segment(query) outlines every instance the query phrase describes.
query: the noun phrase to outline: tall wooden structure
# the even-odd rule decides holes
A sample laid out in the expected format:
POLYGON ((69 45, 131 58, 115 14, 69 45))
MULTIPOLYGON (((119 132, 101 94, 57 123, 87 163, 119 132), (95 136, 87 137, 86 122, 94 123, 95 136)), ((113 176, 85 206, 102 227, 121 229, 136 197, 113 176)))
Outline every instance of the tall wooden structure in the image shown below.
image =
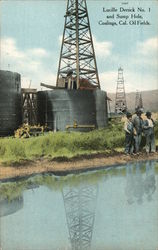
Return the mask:
POLYGON ((121 67, 118 69, 118 73, 117 86, 116 91, 115 108, 115 113, 117 114, 121 114, 126 112, 127 110, 126 96, 125 91, 124 80, 123 73, 123 69, 121 67))
POLYGON ((22 112, 23 116, 22 119, 23 123, 26 123, 30 125, 36 125, 37 123, 37 90, 35 89, 26 88, 22 88, 21 90, 22 96, 22 112))
POLYGON ((88 84, 93 87, 100 88, 100 85, 98 73, 94 49, 92 37, 87 9, 86 0, 67 0, 67 7, 65 17, 65 22, 63 35, 60 56, 57 76, 57 80, 56 85, 59 87, 64 87, 70 89, 79 89, 81 84, 85 81, 85 84, 89 83, 88 84))

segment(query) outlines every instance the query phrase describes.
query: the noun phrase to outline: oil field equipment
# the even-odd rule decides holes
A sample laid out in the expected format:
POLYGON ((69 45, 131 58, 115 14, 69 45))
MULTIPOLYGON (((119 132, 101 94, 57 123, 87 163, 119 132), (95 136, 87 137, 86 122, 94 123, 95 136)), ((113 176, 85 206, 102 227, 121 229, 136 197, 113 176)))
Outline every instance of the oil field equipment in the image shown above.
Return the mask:
POLYGON ((31 126, 27 124, 23 124, 21 127, 16 130, 14 134, 15 138, 28 138, 32 136, 36 136, 41 135, 45 132, 49 130, 48 129, 46 126, 42 126, 38 125, 31 126))
POLYGON ((67 0, 67 8, 65 16, 65 22, 63 35, 60 55, 59 62, 56 85, 60 87, 61 86, 70 89, 79 89, 80 87, 84 87, 84 82, 91 88, 96 88, 94 87, 100 88, 100 84, 99 79, 95 55, 93 43, 91 31, 86 2, 86 0, 67 0))
MULTIPOLYGON (((67 125, 72 124, 76 121, 78 125, 88 125, 83 127, 78 128, 78 131, 88 131, 92 129, 91 126, 95 126, 96 128, 100 128, 104 127, 107 123, 107 111, 106 98, 107 100, 106 92, 98 90, 93 91, 87 90, 62 90, 58 89, 58 90, 39 91, 37 94, 38 116, 38 120, 41 125, 47 125, 51 130, 56 131, 65 131, 67 125)), ((75 130, 77 129, 72 127, 70 130, 75 130)))
POLYGON ((95 125, 82 125, 77 123, 77 121, 74 121, 73 125, 66 125, 66 129, 67 131, 72 128, 76 129, 80 128, 78 129, 85 128, 83 129, 87 128, 90 129, 95 129, 95 125))
POLYGON ((86 0, 67 0, 67 7, 65 17, 65 22, 62 42, 58 68, 56 86, 53 86, 42 83, 40 85, 53 90, 39 91, 37 94, 37 99, 38 121, 41 125, 47 124, 49 128, 55 131, 64 131, 68 125, 71 125, 71 130, 75 130, 77 128, 73 126, 75 120, 80 127, 78 126, 79 131, 89 131, 93 125, 96 128, 102 128, 106 126, 108 121, 107 112, 107 96, 106 92, 100 90, 100 84, 97 67, 94 49, 87 8, 86 0))
POLYGON ((143 111, 143 106, 142 93, 141 92, 137 90, 136 93, 135 106, 135 110, 142 109, 143 111))
POLYGON ((13 135, 15 130, 22 124, 22 114, 21 93, 21 78, 20 74, 13 72, 0 70, 0 136, 4 136, 13 135))
POLYGON ((125 91, 124 80, 123 73, 123 69, 121 67, 118 69, 118 73, 117 86, 116 91, 115 108, 115 113, 117 114, 121 114, 126 113, 127 109, 126 96, 125 91))
POLYGON ((29 125, 33 125, 37 124, 37 91, 36 89, 26 88, 22 88, 22 108, 23 118, 22 116, 23 123, 28 123, 29 125))

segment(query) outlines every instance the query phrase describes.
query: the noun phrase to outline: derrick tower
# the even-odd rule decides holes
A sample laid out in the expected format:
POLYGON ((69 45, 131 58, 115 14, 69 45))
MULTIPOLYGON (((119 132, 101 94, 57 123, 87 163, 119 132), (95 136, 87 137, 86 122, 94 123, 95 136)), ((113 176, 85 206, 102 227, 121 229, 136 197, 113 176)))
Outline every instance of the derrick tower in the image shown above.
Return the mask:
POLYGON ((77 89, 82 88, 82 86, 87 85, 91 88, 100 88, 100 84, 99 79, 97 67, 95 54, 90 26, 88 14, 86 0, 67 0, 67 7, 65 17, 65 22, 63 35, 60 55, 59 62, 57 77, 56 86, 59 87, 63 87, 71 89, 77 89))
POLYGON ((128 110, 127 109, 126 97, 124 84, 123 69, 121 67, 118 69, 118 73, 117 86, 116 91, 115 108, 115 113, 119 114, 124 113, 128 110))
POLYGON ((89 185, 81 184, 81 186, 77 187, 66 187, 64 188, 62 193, 64 202, 67 221, 72 250, 89 250, 91 246, 93 228, 94 224, 95 212, 96 203, 98 191, 98 186, 96 185, 89 185))
POLYGON ((37 124, 37 90, 35 89, 26 88, 22 88, 21 90, 22 96, 22 122, 24 123, 28 123, 29 125, 33 125, 37 124))
POLYGON ((142 109, 143 109, 143 105, 142 94, 141 92, 137 90, 136 93, 135 106, 135 110, 142 109))

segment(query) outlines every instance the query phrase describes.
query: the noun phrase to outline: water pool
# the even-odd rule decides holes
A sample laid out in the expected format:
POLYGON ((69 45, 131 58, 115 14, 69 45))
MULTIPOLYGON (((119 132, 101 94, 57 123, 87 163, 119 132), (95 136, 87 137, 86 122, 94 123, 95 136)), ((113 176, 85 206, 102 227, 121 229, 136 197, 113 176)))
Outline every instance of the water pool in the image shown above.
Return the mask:
POLYGON ((28 180, 15 183, 1 183, 0 188, 3 187, 3 190, 11 189, 11 198, 2 197, 0 203, 0 242, 1 249, 6 250, 68 250, 72 249, 79 250, 89 249, 94 250, 157 250, 158 248, 158 162, 154 161, 148 161, 145 163, 134 163, 123 166, 113 167, 103 170, 94 171, 76 175, 71 175, 63 177, 56 177, 52 175, 36 176, 28 180))

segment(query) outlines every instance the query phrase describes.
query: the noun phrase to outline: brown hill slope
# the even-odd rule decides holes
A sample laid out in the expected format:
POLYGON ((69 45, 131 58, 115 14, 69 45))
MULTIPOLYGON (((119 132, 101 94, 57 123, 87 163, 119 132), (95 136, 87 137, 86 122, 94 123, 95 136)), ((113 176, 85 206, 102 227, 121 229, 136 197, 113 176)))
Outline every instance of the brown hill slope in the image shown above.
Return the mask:
MULTIPOLYGON (((154 112, 157 112, 158 110, 158 89, 156 90, 146 91, 142 91, 142 96, 144 109, 145 111, 150 110, 154 112)), ((132 93, 126 93, 126 97, 128 110, 133 111, 135 110, 135 103, 136 93, 134 92, 130 92, 132 93)), ((112 101, 110 103, 111 108, 111 112, 114 112, 115 100, 115 93, 108 93, 108 97, 110 97, 112 101)))

